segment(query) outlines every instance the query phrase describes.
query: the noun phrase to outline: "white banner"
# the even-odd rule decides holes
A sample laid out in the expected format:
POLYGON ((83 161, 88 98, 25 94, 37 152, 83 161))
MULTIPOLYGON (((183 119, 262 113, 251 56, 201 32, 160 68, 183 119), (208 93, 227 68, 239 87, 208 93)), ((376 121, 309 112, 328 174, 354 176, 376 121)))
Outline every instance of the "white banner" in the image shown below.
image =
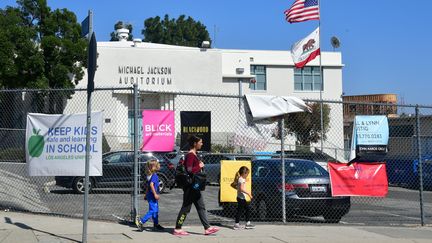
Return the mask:
MULTIPOLYGON (((28 170, 30 176, 85 176, 86 133, 87 113, 82 113, 78 114, 54 115, 34 113, 27 114, 26 137, 26 159, 28 170)), ((102 176, 102 112, 92 112, 91 118, 90 145, 90 165, 89 176, 102 176)))
POLYGON ((302 112, 311 111, 309 106, 307 106, 305 102, 299 98, 291 96, 282 96, 260 95, 249 95, 245 95, 246 99, 254 121, 268 118, 280 116, 289 113, 302 112))

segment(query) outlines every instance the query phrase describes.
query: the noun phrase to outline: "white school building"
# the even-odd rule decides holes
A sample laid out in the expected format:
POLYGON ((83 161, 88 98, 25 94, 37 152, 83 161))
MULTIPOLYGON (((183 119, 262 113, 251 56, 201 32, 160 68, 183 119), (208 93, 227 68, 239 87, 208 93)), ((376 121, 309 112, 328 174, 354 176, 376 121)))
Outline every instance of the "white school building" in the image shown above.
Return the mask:
MULTIPOLYGON (((322 85, 322 100, 342 101, 342 70, 343 66, 340 52, 322 52, 323 79, 321 79, 319 68, 319 58, 315 59, 302 69, 295 69, 290 50, 280 51, 258 50, 238 50, 188 47, 129 41, 119 41, 117 42, 98 42, 97 47, 98 57, 97 62, 98 66, 95 77, 95 87, 130 87, 136 82, 140 91, 140 109, 176 109, 176 119, 178 119, 179 106, 181 102, 181 110, 210 110, 212 114, 212 143, 214 133, 232 133, 236 126, 235 119, 218 119, 222 116, 230 116, 223 106, 236 101, 217 101, 225 98, 211 97, 215 102, 200 102, 198 97, 190 97, 186 103, 184 96, 181 101, 179 95, 168 95, 157 92, 170 92, 205 93, 235 95, 258 94, 280 96, 294 96, 305 99, 320 99, 320 90, 322 85)), ((103 97, 95 91, 91 109, 104 111, 104 133, 110 144, 130 144, 131 112, 133 105, 133 92, 122 90, 110 92, 104 92, 103 97)), ((331 125, 324 146, 333 149, 344 150, 342 105, 331 106, 331 125)), ((65 113, 71 113, 76 112, 75 107, 86 104, 85 96, 74 95, 67 103, 65 113)), ((86 74, 76 88, 86 88, 87 84, 86 74)), ((176 127, 181 123, 176 120, 176 127)))

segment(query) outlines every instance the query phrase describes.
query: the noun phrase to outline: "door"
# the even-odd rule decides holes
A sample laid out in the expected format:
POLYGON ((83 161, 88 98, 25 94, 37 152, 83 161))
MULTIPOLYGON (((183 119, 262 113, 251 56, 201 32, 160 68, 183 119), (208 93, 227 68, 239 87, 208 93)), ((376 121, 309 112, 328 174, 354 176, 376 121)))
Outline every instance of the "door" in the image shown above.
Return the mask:
POLYGON ((131 183, 133 176, 132 171, 133 173, 133 153, 124 151, 122 152, 117 152, 110 154, 103 158, 103 175, 99 183, 103 183, 105 186, 114 187, 112 188, 121 187, 128 187, 132 185, 131 183))

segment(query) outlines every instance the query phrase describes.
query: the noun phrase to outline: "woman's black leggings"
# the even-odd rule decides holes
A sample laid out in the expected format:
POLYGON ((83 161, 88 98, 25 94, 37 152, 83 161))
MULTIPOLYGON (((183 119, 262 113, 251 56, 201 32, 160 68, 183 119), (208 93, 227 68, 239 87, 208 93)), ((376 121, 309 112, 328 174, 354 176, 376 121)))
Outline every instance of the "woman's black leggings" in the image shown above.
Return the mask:
POLYGON ((178 215, 176 223, 176 229, 181 229, 184 222, 188 213, 190 212, 192 205, 193 204, 194 204, 199 216, 201 222, 204 228, 204 229, 208 229, 210 226, 208 222, 204 201, 200 191, 194 189, 190 187, 187 187, 182 190, 184 190, 183 201, 182 207, 178 215))

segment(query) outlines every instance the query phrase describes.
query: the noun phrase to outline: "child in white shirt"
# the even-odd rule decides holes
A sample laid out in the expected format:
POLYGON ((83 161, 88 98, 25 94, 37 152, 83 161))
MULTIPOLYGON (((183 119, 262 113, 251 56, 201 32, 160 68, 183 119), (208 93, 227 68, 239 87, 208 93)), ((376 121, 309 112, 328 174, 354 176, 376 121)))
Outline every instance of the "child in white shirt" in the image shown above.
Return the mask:
POLYGON ((250 209, 249 204, 246 200, 247 195, 252 201, 252 193, 247 190, 246 187, 246 180, 249 174, 249 170, 246 166, 242 166, 237 173, 235 179, 236 182, 237 180, 237 202, 238 204, 237 209, 237 213, 235 219, 235 224, 233 228, 233 229, 238 230, 236 229, 240 229, 244 228, 240 226, 240 217, 242 216, 243 212, 244 211, 245 211, 246 223, 245 228, 248 229, 253 229, 255 226, 251 224, 250 219, 250 209))

